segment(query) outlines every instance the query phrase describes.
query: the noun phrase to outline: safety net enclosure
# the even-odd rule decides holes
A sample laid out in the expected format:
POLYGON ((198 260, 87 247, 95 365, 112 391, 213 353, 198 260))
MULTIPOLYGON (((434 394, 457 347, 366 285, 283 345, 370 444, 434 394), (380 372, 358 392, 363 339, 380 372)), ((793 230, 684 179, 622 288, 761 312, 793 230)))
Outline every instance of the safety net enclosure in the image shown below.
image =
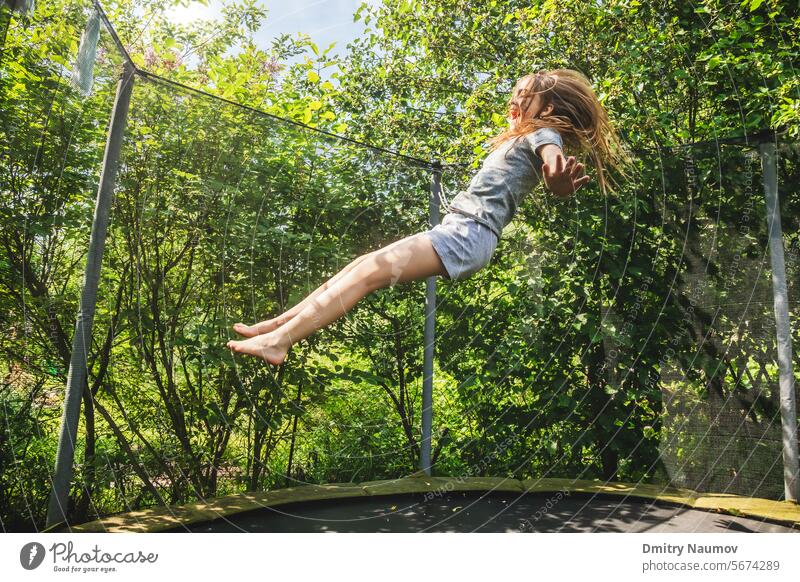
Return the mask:
POLYGON ((800 274, 800 148, 775 131, 636 150, 635 176, 609 197, 592 188, 564 204, 534 192, 508 227, 489 266, 463 283, 428 281, 378 291, 329 328, 294 347, 285 365, 275 370, 257 359, 236 357, 224 346, 236 321, 253 322, 289 309, 357 256, 439 223, 442 199, 466 186, 479 160, 448 163, 419 159, 323 130, 330 102, 306 97, 312 125, 228 96, 200 91, 148 70, 149 57, 130 56, 99 3, 80 0, 41 4, 26 20, 11 19, 0 63, 0 211, 3 222, 0 267, 3 378, 0 439, 0 519, 13 531, 217 531, 795 531, 800 520, 791 492, 797 481, 796 406, 797 395, 800 274), (91 246, 99 241, 98 208, 106 208, 102 252, 91 246), (783 250, 783 267, 775 269, 775 236, 783 250), (403 478, 417 470, 435 475, 403 478), (99 44, 92 58, 89 36, 99 44))

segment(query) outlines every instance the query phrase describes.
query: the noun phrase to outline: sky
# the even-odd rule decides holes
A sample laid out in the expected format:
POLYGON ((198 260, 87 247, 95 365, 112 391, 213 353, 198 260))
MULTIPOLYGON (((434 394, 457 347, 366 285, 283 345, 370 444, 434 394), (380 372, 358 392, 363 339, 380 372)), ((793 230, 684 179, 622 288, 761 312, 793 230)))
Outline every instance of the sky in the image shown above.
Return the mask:
MULTIPOLYGON (((353 23, 353 15, 361 3, 361 0, 261 0, 256 3, 267 10, 267 16, 254 38, 258 47, 266 50, 270 48, 273 38, 288 32, 295 39, 298 32, 308 34, 322 52, 332 43, 337 42, 329 54, 345 54, 347 44, 364 33, 365 26, 362 19, 353 23)), ((222 0, 209 0, 208 6, 192 1, 185 7, 176 7, 168 12, 168 16, 176 21, 188 21, 199 18, 207 19, 219 17, 222 0)), ((287 64, 303 61, 303 55, 299 55, 287 60, 287 64)), ((380 0, 368 0, 367 4, 377 4, 380 0)), ((332 67, 326 72, 334 72, 332 67)))

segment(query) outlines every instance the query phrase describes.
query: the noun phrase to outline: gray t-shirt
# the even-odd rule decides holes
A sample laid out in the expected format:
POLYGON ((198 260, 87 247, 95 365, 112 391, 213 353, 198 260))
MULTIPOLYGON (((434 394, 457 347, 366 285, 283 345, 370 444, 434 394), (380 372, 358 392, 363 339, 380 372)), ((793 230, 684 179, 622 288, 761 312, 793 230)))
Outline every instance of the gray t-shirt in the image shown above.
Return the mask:
POLYGON ((474 175, 466 191, 459 191, 449 204, 449 211, 454 211, 471 217, 487 226, 500 238, 503 229, 511 221, 524 197, 536 187, 541 179, 541 169, 543 162, 535 152, 538 147, 545 144, 554 144, 563 149, 562 138, 556 130, 549 128, 541 128, 517 139, 513 138, 505 142, 486 157, 480 170, 474 175))

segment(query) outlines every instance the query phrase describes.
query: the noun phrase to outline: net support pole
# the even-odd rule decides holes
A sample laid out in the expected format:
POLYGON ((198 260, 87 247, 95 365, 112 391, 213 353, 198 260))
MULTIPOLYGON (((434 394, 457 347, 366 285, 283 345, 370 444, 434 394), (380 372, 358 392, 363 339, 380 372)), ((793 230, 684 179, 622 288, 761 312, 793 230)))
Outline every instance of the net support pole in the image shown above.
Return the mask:
POLYGON ((779 369, 780 401, 784 471, 785 500, 797 502, 800 495, 800 472, 798 468, 798 446, 797 415, 793 373, 791 333, 788 304, 788 296, 777 184, 777 156, 775 143, 768 142, 759 144, 763 173, 763 180, 766 202, 771 267, 774 309, 776 323, 777 349, 779 369))
POLYGON ((118 84, 108 132, 95 207, 80 303, 73 339, 70 365, 62 414, 55 468, 47 513, 47 527, 66 521, 70 486, 73 474, 73 462, 78 429, 82 393, 87 382, 87 356, 91 343, 93 320, 110 211, 115 187, 119 157, 126 125, 135 71, 131 63, 126 63, 118 84))
MULTIPOLYGON (((433 395, 433 366, 435 342, 435 322, 437 275, 426 278, 426 290, 424 336, 424 354, 422 400, 422 423, 420 453, 420 470, 427 475, 431 475, 432 454, 432 431, 433 395)), ((431 182, 429 205, 429 222, 431 229, 440 223, 439 206, 441 183, 441 165, 437 163, 432 163, 431 182)))

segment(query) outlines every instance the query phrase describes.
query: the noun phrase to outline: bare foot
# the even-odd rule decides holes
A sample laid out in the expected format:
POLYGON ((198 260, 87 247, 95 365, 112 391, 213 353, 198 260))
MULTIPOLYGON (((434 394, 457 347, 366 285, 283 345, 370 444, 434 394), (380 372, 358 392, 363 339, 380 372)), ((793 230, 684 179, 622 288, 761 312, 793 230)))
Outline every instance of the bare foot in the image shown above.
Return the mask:
POLYGON ((247 354, 260 357, 267 363, 278 366, 284 363, 289 347, 281 343, 279 338, 274 337, 273 334, 268 333, 252 337, 246 340, 230 340, 226 346, 235 352, 247 354))
POLYGON ((283 324, 276 318, 274 319, 266 320, 251 326, 241 323, 234 324, 233 328, 236 333, 249 338, 268 333, 279 327, 283 324))

